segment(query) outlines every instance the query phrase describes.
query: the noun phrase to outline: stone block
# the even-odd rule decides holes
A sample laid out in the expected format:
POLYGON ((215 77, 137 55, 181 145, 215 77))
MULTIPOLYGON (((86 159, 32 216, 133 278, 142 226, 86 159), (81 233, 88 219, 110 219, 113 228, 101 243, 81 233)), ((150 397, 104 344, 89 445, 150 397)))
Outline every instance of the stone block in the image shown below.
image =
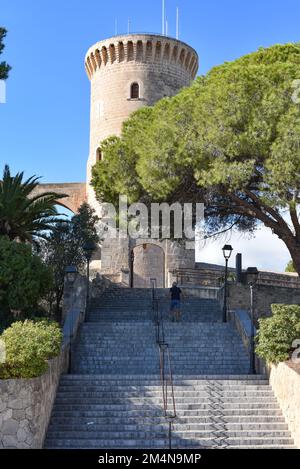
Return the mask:
POLYGON ((11 409, 23 409, 24 405, 24 404, 21 398, 20 399, 19 397, 11 401, 10 402, 9 406, 10 404, 11 409))
POLYGON ((13 419, 8 419, 10 420, 7 420, 3 423, 1 431, 2 431, 4 435, 15 435, 17 432, 19 427, 19 423, 18 421, 13 419))
POLYGON ((3 436, 2 439, 3 447, 9 449, 14 449, 18 447, 18 440, 17 442, 16 436, 6 435, 8 436, 3 436))

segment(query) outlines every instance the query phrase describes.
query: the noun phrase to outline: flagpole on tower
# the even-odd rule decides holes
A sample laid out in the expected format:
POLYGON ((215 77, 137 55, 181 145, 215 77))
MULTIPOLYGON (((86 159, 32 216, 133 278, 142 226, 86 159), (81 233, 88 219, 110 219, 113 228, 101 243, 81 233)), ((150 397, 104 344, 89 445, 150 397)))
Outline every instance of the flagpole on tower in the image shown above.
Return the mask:
POLYGON ((165 35, 165 0, 162 0, 162 35, 165 35))
POLYGON ((177 6, 176 13, 176 38, 178 41, 179 37, 179 9, 177 6))

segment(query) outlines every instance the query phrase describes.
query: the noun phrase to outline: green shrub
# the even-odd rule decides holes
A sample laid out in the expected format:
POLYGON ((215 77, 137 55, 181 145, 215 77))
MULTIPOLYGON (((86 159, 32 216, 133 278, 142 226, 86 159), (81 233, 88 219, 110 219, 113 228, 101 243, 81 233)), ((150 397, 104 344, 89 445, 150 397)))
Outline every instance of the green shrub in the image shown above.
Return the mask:
POLYGON ((62 339, 62 334, 58 324, 47 320, 44 319, 40 320, 27 320, 23 322, 18 321, 14 323, 7 329, 3 333, 0 337, 5 343, 6 360, 4 364, 0 365, 0 379, 19 378, 32 378, 42 375, 48 368, 48 360, 58 355, 60 351, 62 339))
POLYGON ((32 249, 30 245, 11 241, 6 237, 0 235, 0 310, 3 314, 12 311, 27 312, 36 308, 39 300, 49 291, 52 285, 52 272, 42 262, 39 257, 32 254, 32 249))
POLYGON ((292 345, 294 340, 300 338, 300 305, 276 305, 272 305, 273 316, 269 318, 264 318, 259 320, 259 329, 257 337, 257 344, 256 351, 257 355, 264 359, 269 363, 278 364, 278 363, 289 359, 293 350, 292 345))

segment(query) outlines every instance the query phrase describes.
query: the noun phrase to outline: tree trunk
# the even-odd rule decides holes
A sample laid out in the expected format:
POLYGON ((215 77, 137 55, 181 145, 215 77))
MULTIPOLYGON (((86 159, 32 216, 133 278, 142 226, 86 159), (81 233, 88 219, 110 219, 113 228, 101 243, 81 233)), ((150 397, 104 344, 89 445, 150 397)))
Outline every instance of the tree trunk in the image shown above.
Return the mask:
POLYGON ((298 241, 296 237, 295 236, 293 240, 283 240, 285 243, 290 253, 295 269, 299 276, 300 278, 300 244, 298 241))

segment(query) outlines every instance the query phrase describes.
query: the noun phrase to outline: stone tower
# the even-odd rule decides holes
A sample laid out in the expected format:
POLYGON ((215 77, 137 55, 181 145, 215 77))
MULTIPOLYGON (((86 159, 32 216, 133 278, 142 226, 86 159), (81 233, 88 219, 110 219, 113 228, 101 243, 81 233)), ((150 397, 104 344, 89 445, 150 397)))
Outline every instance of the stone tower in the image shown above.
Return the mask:
MULTIPOLYGON (((86 71, 91 82, 90 137, 90 148, 87 169, 87 200, 98 211, 99 205, 95 199, 94 191, 90 185, 92 166, 103 157, 99 148, 100 142, 112 135, 120 135, 123 122, 129 117, 131 113, 144 106, 150 106, 165 96, 174 96, 182 88, 189 85, 196 75, 198 68, 198 56, 194 49, 182 42, 165 36, 149 34, 131 34, 118 36, 98 42, 89 49, 86 55, 85 62, 86 71)), ((127 258, 131 250, 129 246, 106 242, 102 249, 101 270, 112 275, 119 275, 121 269, 126 270, 130 262, 127 258)), ((146 266, 147 262, 140 262, 140 257, 138 264, 146 266)), ((166 258, 165 265, 165 271, 169 268, 166 258)), ((154 250, 154 246, 149 246, 149 250, 154 250)))

